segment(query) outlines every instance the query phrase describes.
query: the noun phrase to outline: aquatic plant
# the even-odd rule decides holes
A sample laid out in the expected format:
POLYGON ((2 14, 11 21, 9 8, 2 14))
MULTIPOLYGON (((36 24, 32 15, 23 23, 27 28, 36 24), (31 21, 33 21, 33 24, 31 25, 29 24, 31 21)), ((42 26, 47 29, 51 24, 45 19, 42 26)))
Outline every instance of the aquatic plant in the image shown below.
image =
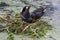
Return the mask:
POLYGON ((16 15, 17 15, 19 14, 17 14, 15 15, 15 18, 12 23, 9 23, 7 24, 9 28, 8 29, 9 31, 15 34, 20 34, 25 35, 29 37, 34 37, 39 38, 40 37, 44 37, 49 30, 52 30, 53 27, 46 22, 41 19, 38 19, 37 22, 33 23, 27 23, 23 24, 22 20, 19 18, 18 17, 18 16, 16 18, 16 15))
POLYGON ((9 37, 8 35, 7 40, 14 40, 14 37, 12 33, 9 33, 9 37))
MULTIPOLYGON (((8 39, 13 40, 13 35, 11 33, 15 34, 24 35, 29 37, 40 38, 45 36, 47 32, 53 29, 53 27, 46 22, 42 20, 44 19, 40 18, 42 19, 37 19, 35 23, 25 23, 19 18, 19 14, 16 13, 14 17, 15 18, 9 18, 12 19, 12 22, 8 22, 8 20, 6 20, 5 24, 6 22, 6 26, 8 30, 7 29, 8 32, 7 33, 9 34, 8 39)), ((3 18, 3 20, 4 20, 4 19, 3 18)), ((2 21, 2 20, 1 19, 1 21, 2 21)))
POLYGON ((39 38, 40 37, 44 37, 49 30, 52 30, 52 26, 51 25, 47 25, 49 24, 45 22, 40 19, 40 20, 35 23, 31 24, 24 32, 23 30, 23 34, 28 35, 30 37, 35 37, 39 38))

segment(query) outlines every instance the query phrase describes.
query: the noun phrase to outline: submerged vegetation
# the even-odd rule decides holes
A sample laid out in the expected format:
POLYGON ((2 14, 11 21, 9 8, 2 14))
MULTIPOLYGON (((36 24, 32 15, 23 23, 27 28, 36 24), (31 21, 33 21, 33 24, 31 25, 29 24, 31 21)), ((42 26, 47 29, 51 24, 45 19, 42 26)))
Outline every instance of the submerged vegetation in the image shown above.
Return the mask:
MULTIPOLYGON (((13 21, 11 22, 6 21, 5 24, 6 22, 6 27, 9 27, 7 28, 9 32, 13 33, 14 34, 9 34, 9 35, 8 39, 13 40, 13 36, 11 35, 16 34, 21 35, 25 35, 29 37, 40 38, 40 37, 44 37, 49 30, 52 30, 53 27, 46 22, 41 19, 39 19, 34 23, 23 23, 23 21, 19 18, 19 14, 17 13, 12 17, 14 18, 9 18, 13 21)), ((1 21, 5 21, 0 19, 1 24, 3 22, 1 21)))
POLYGON ((14 40, 14 37, 12 33, 9 33, 9 37, 8 35, 7 40, 14 40))

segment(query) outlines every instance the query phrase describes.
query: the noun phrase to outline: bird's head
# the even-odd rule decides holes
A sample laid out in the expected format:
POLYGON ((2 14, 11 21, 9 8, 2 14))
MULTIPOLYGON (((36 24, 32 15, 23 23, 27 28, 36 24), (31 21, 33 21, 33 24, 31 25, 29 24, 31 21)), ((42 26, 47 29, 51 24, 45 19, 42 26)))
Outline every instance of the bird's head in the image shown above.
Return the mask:
POLYGON ((29 12, 30 6, 25 6, 22 11, 22 13, 25 12, 29 12))
POLYGON ((29 11, 30 7, 31 6, 25 6, 22 11, 21 13, 24 17, 28 18, 30 15, 29 11))

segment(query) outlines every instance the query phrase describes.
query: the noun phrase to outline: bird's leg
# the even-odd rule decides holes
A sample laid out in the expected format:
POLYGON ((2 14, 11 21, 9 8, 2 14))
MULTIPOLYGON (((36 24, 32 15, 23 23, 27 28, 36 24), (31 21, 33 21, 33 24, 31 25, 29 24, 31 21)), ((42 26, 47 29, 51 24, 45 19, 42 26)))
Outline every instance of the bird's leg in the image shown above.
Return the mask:
POLYGON ((32 17, 32 23, 36 22, 35 17, 32 17))

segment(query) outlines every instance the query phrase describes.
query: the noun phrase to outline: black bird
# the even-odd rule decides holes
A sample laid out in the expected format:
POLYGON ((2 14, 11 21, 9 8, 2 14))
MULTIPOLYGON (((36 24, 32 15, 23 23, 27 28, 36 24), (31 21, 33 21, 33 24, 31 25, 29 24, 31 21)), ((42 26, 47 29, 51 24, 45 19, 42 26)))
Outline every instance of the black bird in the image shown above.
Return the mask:
POLYGON ((42 7, 41 7, 36 10, 35 10, 31 13, 29 13, 30 6, 25 6, 22 11, 20 15, 21 19, 26 22, 31 23, 36 21, 34 20, 41 18, 44 14, 44 10, 46 10, 42 7))
POLYGON ((29 12, 30 6, 25 6, 20 14, 20 18, 24 21, 30 23, 32 22, 32 18, 30 17, 30 13, 29 12))

